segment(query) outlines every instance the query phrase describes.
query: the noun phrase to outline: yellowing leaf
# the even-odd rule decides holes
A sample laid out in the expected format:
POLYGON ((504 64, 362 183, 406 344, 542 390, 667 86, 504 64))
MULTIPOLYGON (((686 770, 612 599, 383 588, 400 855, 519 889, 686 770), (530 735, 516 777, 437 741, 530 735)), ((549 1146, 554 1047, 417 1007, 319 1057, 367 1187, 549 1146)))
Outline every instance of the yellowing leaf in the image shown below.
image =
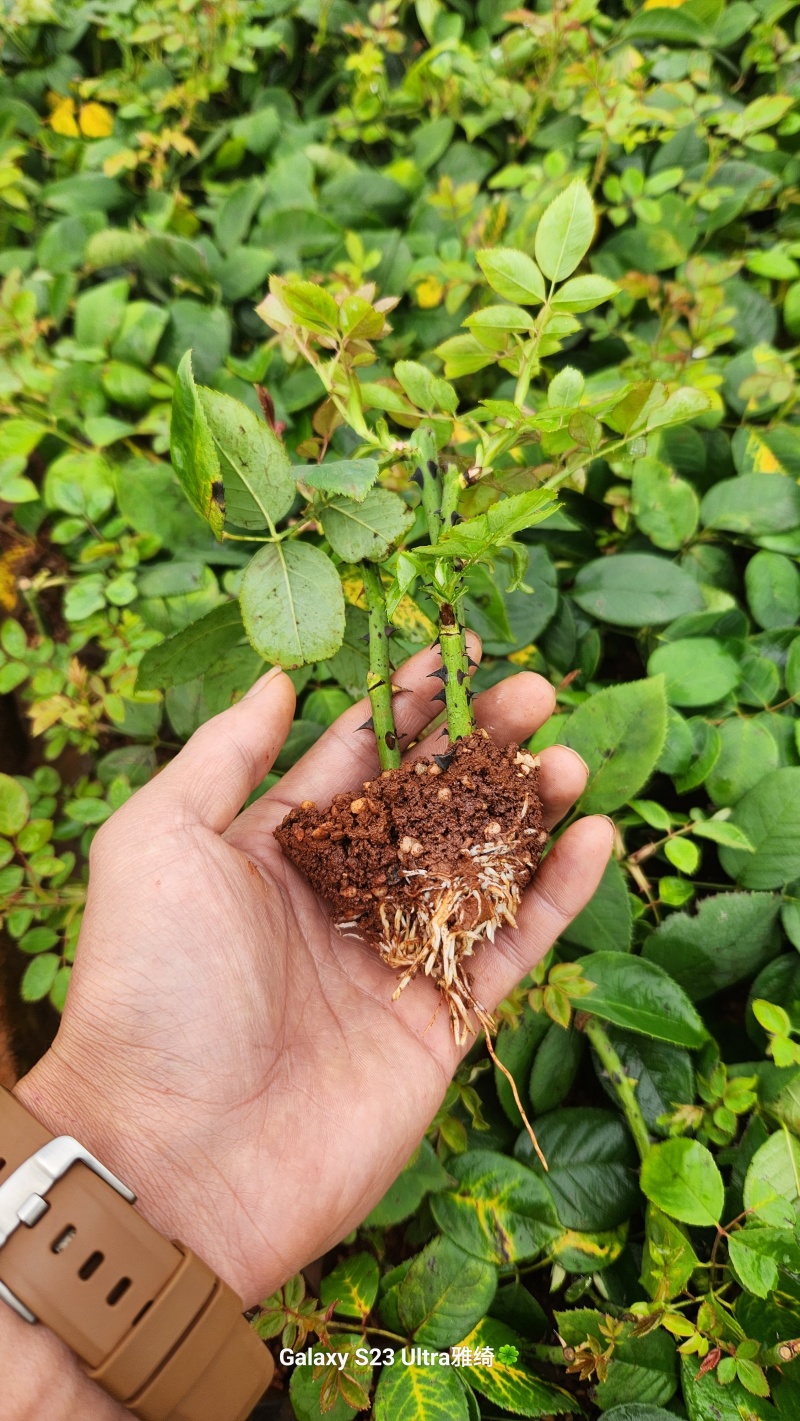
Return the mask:
POLYGON ((535 644, 531 643, 510 654, 508 659, 517 665, 524 668, 536 666, 539 656, 538 651, 535 644))
POLYGON ((50 116, 49 123, 53 130, 63 136, 74 137, 79 137, 79 129, 75 117, 75 107, 74 100, 70 97, 57 100, 50 116))
POLYGON ((424 279, 416 289, 416 296, 419 307, 423 309, 434 308, 440 304, 444 293, 444 288, 438 278, 432 276, 424 279))
POLYGON ((103 105, 95 102, 90 102, 82 105, 79 116, 80 130, 86 138, 102 138, 107 137, 113 132, 113 116, 110 110, 103 105))
POLYGON ((407 594, 401 600, 392 617, 392 622, 402 634, 411 640, 426 641, 436 638, 437 630, 434 624, 407 594))
POLYGON ((103 174, 109 177, 115 177, 123 171, 134 171, 138 165, 139 157, 134 150, 125 148, 113 154, 103 162, 103 174))

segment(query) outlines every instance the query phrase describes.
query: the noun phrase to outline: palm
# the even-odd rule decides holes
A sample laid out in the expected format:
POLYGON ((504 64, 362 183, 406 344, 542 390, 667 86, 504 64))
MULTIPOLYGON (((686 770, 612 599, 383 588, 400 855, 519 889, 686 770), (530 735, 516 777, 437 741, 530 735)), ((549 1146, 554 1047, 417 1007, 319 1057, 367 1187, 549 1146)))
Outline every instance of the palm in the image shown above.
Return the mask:
MULTIPOLYGON (((278 848, 272 832, 289 807, 308 797, 322 803, 374 773, 373 748, 351 732, 364 718, 364 706, 352 708, 270 792, 234 819, 235 809, 272 759, 290 724, 293 698, 287 677, 207 725, 171 766, 122 810, 98 839, 75 980, 55 1052, 81 1080, 131 1117, 118 1167, 135 1181, 144 1154, 183 1171, 202 1232, 202 1244, 187 1236, 185 1187, 174 1224, 162 1199, 154 1211, 199 1251, 252 1302, 339 1240, 369 1212, 411 1155, 437 1109, 460 1055, 432 983, 417 979, 393 1002, 396 978, 364 942, 335 933, 326 909, 278 848)), ((491 1007, 529 969, 594 890, 609 850, 608 825, 588 818, 562 836, 527 895, 518 931, 478 955, 475 972, 481 998, 491 1007)), ((479 719, 500 740, 526 737, 552 710, 552 691, 539 677, 523 675, 487 691, 476 700, 479 719)), ((570 752, 554 747, 542 756, 542 791, 551 824, 559 819, 582 788, 585 770, 570 752)), ((399 674, 406 692, 397 699, 398 724, 411 736, 419 735, 430 717, 429 653, 420 653, 399 674)))

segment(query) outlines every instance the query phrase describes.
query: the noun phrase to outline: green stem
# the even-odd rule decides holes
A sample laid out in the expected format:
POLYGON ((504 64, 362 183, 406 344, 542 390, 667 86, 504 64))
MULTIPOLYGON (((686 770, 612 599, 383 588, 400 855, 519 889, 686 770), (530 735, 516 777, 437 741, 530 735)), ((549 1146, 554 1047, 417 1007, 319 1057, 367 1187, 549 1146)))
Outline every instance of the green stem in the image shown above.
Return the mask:
POLYGON ((469 683, 469 669, 463 624, 460 619, 456 605, 450 602, 445 602, 440 605, 439 624, 439 638, 443 670, 443 684, 448 723, 448 735, 451 743, 470 735, 474 728, 474 718, 471 707, 472 694, 469 683))
POLYGON ((462 481, 457 465, 450 464, 445 469, 442 479, 441 518, 441 527, 442 531, 452 527, 457 520, 457 506, 462 487, 462 481))
POLYGON ((422 425, 415 432, 410 442, 410 447, 415 463, 412 474, 413 480, 419 485, 428 528, 429 540, 432 545, 438 542, 442 527, 442 480, 436 441, 431 427, 422 425))
POLYGON ((389 656, 389 637, 391 631, 387 616, 385 597, 379 569, 372 563, 364 561, 361 565, 366 600, 369 617, 369 667, 367 683, 381 770, 399 769, 401 758, 392 704, 391 670, 389 656))
POLYGON ((800 1353, 800 1339, 793 1339, 783 1341, 771 1347, 765 1346, 761 1349, 758 1360, 763 1367, 775 1366, 784 1366, 795 1359, 800 1353))
POLYGON ((583 1028, 608 1076, 620 1102, 641 1160, 650 1152, 651 1144, 648 1128, 635 1095, 634 1086, 626 1074, 623 1065, 604 1028, 596 1018, 590 1017, 583 1028))

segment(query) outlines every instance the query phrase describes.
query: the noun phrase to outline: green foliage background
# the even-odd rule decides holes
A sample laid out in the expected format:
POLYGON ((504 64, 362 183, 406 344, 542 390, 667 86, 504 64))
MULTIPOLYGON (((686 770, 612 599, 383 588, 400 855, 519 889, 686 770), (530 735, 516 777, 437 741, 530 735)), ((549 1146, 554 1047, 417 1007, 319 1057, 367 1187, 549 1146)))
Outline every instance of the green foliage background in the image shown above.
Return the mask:
MULTIPOLYGON (((615 814, 618 850, 594 901, 504 1009, 498 1048, 532 1109, 551 1172, 540 1172, 506 1084, 476 1047, 459 1073, 421 1151, 363 1227, 328 1262, 318 1302, 296 1278, 261 1310, 259 1331, 294 1347, 316 1332, 342 1348, 387 1343, 376 1328, 424 1348, 513 1348, 491 1367, 298 1368, 288 1388, 296 1417, 349 1417, 372 1406, 377 1421, 605 1414, 612 1421, 768 1421, 800 1415, 793 1342, 800 1336, 800 740, 800 452, 794 363, 800 320, 797 7, 782 0, 694 0, 667 8, 584 1, 510 12, 498 0, 365 4, 295 0, 100 0, 84 5, 18 0, 5 10, 0 88, 0 692, 13 699, 30 735, 27 773, 0 775, 0 906, 6 943, 25 958, 23 998, 62 1007, 81 916, 91 834, 202 722, 240 696, 265 665, 243 634, 235 599, 251 552, 216 540, 187 505, 168 461, 170 409, 179 361, 191 347, 197 382, 261 410, 254 385, 266 386, 293 465, 351 457, 359 440, 332 417, 319 375, 254 313, 272 275, 305 278, 334 296, 399 297, 372 363, 361 372, 371 430, 384 418, 406 437, 424 415, 448 416, 447 438, 468 464, 475 438, 451 402, 507 413, 518 384, 505 344, 478 362, 474 342, 490 294, 475 252, 501 247, 533 254, 541 215, 576 176, 588 183, 600 221, 582 273, 615 282, 618 292, 542 351, 528 406, 571 412, 531 427, 497 461, 491 496, 524 493, 558 471, 570 471, 558 514, 520 536, 531 593, 511 590, 511 561, 473 572, 466 609, 487 653, 476 680, 484 687, 526 665, 557 685, 558 712, 532 744, 570 743, 591 765, 582 809, 615 814), (600 449, 602 412, 623 387, 655 383, 681 402, 683 423, 645 432, 617 454, 600 449), (177 672, 135 680, 142 656, 204 619, 177 672)), ((364 688, 359 584, 344 577, 348 630, 337 654, 295 672, 299 715, 276 769, 281 773, 364 688)), ((395 613, 402 653, 431 639, 430 604, 405 598, 395 613)))

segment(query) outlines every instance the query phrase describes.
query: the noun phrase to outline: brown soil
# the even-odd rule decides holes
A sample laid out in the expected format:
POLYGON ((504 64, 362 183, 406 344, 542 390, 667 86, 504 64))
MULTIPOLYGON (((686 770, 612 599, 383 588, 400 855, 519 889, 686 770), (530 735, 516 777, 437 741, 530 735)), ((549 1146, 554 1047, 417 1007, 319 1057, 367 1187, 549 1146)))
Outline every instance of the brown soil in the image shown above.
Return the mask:
POLYGON ((468 1013, 472 1007, 484 1025, 489 1016, 474 998, 462 962, 483 938, 493 939, 496 929, 505 923, 515 925, 514 914, 523 890, 539 864, 547 837, 538 792, 538 760, 514 744, 501 749, 481 730, 437 756, 415 760, 365 783, 357 794, 339 794, 325 810, 308 801, 289 813, 275 832, 284 854, 303 872, 317 893, 331 904, 337 928, 372 942, 388 965, 403 971, 395 996, 421 970, 436 982, 447 1000, 457 1040, 463 1041, 472 1029, 468 1013))

